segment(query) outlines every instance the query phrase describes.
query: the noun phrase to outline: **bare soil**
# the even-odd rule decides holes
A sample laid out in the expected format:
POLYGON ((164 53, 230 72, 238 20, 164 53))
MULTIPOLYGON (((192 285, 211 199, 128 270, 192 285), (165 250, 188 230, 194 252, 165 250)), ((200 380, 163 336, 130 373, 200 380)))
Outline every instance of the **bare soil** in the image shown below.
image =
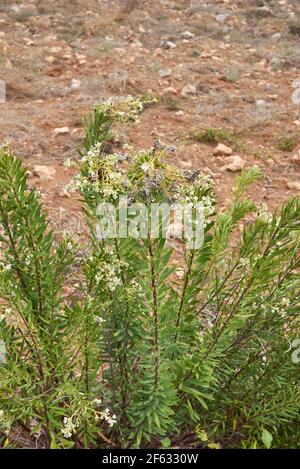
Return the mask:
POLYGON ((20 1, 0 0, 0 77, 7 85, 7 102, 0 105, 0 142, 7 141, 30 169, 37 164, 53 166, 57 171, 53 179, 46 182, 32 173, 30 179, 40 190, 53 222, 79 231, 82 223, 79 205, 74 196, 68 197, 62 190, 72 177, 72 170, 63 168, 63 161, 75 155, 82 138, 82 118, 93 105, 109 97, 131 94, 136 96, 151 95, 158 99, 158 104, 145 110, 137 127, 125 129, 120 139, 139 148, 151 147, 154 137, 177 146, 176 164, 183 169, 201 169, 213 177, 220 207, 228 203, 236 174, 223 169, 228 157, 212 155, 216 145, 195 141, 192 133, 212 127, 225 129, 234 135, 233 154, 243 158, 246 168, 256 164, 263 170, 265 177, 252 188, 251 194, 256 201, 264 202, 272 209, 297 192, 299 182, 300 156, 300 106, 292 101, 293 83, 300 75, 300 2, 296 0, 214 0, 206 2, 198 0, 121 0, 34 0, 20 1), (292 140, 292 152, 279 149, 278 144, 281 138, 292 140), (69 127, 69 133, 56 135, 54 128, 69 127), (186 85, 190 85, 190 94, 183 96, 186 85))

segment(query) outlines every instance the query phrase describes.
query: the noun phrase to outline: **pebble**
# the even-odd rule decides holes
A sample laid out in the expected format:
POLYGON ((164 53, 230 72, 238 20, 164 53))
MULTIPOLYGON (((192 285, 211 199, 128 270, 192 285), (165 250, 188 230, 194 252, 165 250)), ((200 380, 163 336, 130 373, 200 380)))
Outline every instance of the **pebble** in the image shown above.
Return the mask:
POLYGON ((300 87, 298 88, 296 88, 292 94, 292 102, 297 105, 299 105, 300 103, 300 87))
POLYGON ((297 78, 293 80, 292 85, 293 88, 296 88, 300 87, 300 78, 297 78))
POLYGON ((0 104, 4 104, 6 101, 6 85, 4 81, 0 79, 0 104))
POLYGON ((166 95, 172 94, 176 95, 177 93, 177 89, 175 87, 169 86, 171 87, 167 87, 162 90, 163 94, 166 95))
POLYGON ((177 47, 177 44, 172 41, 164 41, 161 43, 161 47, 163 47, 165 49, 173 49, 177 47))
POLYGON ((227 13, 223 13, 225 14, 220 14, 215 16, 216 21, 220 23, 224 23, 229 16, 229 14, 227 13))
POLYGON ((81 81, 77 79, 72 79, 70 86, 70 88, 72 91, 76 91, 76 90, 80 89, 81 85, 81 81))
POLYGON ((33 168, 33 175, 37 176, 38 177, 42 180, 46 181, 51 180, 53 180, 56 173, 56 171, 55 167, 51 166, 43 165, 35 165, 33 168))
POLYGON ((184 98, 186 98, 190 96, 195 96, 197 91, 196 86, 191 84, 188 84, 184 86, 181 92, 181 96, 184 98))
POLYGON ((159 70, 159 73, 160 77, 165 78, 167 78, 171 76, 172 72, 173 71, 169 68, 165 69, 163 69, 159 70))
POLYGON ((70 193, 66 190, 67 189, 63 187, 59 189, 57 193, 59 197, 70 198, 70 193))
POLYGON ((288 181, 287 183, 287 187, 292 190, 300 191, 300 182, 298 181, 288 181))
POLYGON ((228 156, 232 155, 232 151, 233 152, 231 148, 220 142, 214 150, 213 154, 216 156, 228 156))
POLYGON ((274 33, 271 37, 272 41, 276 42, 280 40, 282 37, 281 33, 277 32, 279 33, 274 33))
POLYGON ((232 156, 229 156, 228 158, 229 164, 227 164, 221 167, 222 172, 223 171, 238 172, 242 170, 244 166, 245 162, 240 156, 236 155, 232 156))
POLYGON ((57 128, 53 129, 54 134, 57 135, 61 135, 68 134, 70 131, 69 127, 60 127, 62 128, 57 128))
POLYGON ((188 39, 186 40, 194 38, 195 36, 193 33, 187 30, 187 31, 182 32, 181 35, 183 39, 188 39))

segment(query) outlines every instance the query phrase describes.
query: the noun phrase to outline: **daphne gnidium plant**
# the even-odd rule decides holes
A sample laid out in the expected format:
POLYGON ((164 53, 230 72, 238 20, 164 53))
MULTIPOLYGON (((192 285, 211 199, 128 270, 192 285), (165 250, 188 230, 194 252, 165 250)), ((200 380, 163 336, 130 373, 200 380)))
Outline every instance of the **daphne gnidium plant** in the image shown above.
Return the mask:
POLYGON ((59 448, 159 447, 163 445, 197 448, 216 447, 224 448, 299 447, 299 415, 300 407, 299 364, 293 347, 299 336, 299 246, 300 204, 297 197, 290 199, 272 215, 247 197, 247 188, 263 175, 255 166, 237 176, 231 205, 224 211, 217 210, 212 181, 200 171, 181 172, 172 163, 175 149, 156 140, 149 150, 137 151, 130 147, 116 148, 114 135, 120 125, 138 125, 138 118, 146 103, 129 97, 124 100, 110 101, 95 107, 85 121, 85 138, 76 158, 65 163, 77 169, 68 189, 81 197, 89 235, 75 242, 71 232, 62 236, 55 231, 35 189, 28 187, 28 172, 5 144, 0 150, 0 337, 4 350, 0 367, 0 445, 4 447, 33 446, 59 448), (200 242, 195 243, 194 233, 200 233, 200 242), (187 215, 183 223, 177 213, 187 215), (171 206, 178 211, 166 210, 171 206))

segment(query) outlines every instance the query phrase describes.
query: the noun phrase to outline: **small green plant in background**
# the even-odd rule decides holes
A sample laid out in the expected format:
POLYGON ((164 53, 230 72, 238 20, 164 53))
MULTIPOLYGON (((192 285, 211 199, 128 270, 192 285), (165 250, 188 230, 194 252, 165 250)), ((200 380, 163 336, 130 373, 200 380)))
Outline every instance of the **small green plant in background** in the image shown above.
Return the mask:
POLYGON ((300 198, 292 198, 272 215, 249 199, 246 190, 262 175, 256 167, 242 173, 236 180, 232 204, 223 212, 215 211, 213 184, 202 172, 183 173, 165 161, 171 149, 156 141, 150 150, 137 151, 129 147, 118 153, 106 146, 118 125, 137 121, 144 104, 129 97, 126 101, 108 102, 97 107, 86 121, 85 138, 78 160, 66 163, 77 167, 77 172, 69 188, 80 193, 90 237, 76 244, 71 232, 60 239, 56 236, 35 190, 29 189, 26 170, 5 145, 0 151, 0 233, 1 253, 0 276, 0 338, 6 345, 6 361, 0 365, 0 446, 8 447, 32 446, 59 448, 163 447, 232 448, 274 448, 299 447, 300 388, 297 365, 291 360, 290 345, 299 335, 299 242, 300 198), (185 238, 175 248, 161 234, 156 238, 146 237, 100 238, 96 231, 99 202, 106 201, 119 211, 118 199, 123 196, 147 206, 150 214, 151 203, 177 201, 180 205, 202 203, 205 215, 204 243, 197 249, 189 249, 185 238), (22 428, 22 442, 16 437, 22 428))
POLYGON ((226 70, 224 75, 223 80, 229 83, 233 83, 237 82, 240 78, 242 74, 242 71, 240 67, 236 66, 232 66, 226 70))
POLYGON ((161 101, 165 106, 167 110, 171 111, 175 111, 180 110, 180 101, 177 99, 176 99, 169 95, 166 95, 161 97, 161 101))
POLYGON ((222 128, 216 128, 210 127, 202 131, 198 130, 194 130, 191 134, 193 141, 209 144, 225 143, 230 144, 237 144, 237 137, 230 131, 226 129, 222 128))
POLYGON ((278 149, 282 151, 291 152, 296 148, 296 141, 294 137, 292 136, 283 136, 278 140, 277 147, 278 149))

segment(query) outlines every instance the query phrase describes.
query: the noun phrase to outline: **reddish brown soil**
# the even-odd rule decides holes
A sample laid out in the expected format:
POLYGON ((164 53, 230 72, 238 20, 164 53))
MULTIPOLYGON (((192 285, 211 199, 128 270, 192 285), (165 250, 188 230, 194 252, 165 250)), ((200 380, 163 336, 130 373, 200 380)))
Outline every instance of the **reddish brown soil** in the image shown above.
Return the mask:
POLYGON ((82 137, 82 116, 96 103, 110 96, 132 94, 138 96, 148 93, 158 98, 160 103, 143 112, 139 127, 125 129, 122 138, 139 148, 150 147, 156 135, 165 143, 173 143, 177 145, 176 164, 184 169, 199 168, 211 174, 214 179, 220 205, 224 205, 230 197, 235 175, 221 169, 227 158, 213 156, 214 145, 194 142, 190 135, 194 129, 203 130, 209 127, 225 128, 237 135, 238 147, 233 151, 245 160, 245 168, 255 164, 263 170, 265 178, 251 189, 251 194, 256 200, 266 202, 272 209, 297 191, 288 188, 288 182, 299 182, 300 144, 300 107, 292 101, 292 81, 300 77, 300 43, 297 25, 300 31, 300 4, 298 0, 261 1, 257 0, 213 0, 206 3, 199 0, 153 0, 149 1, 125 0, 117 2, 112 0, 34 0, 20 1, 0 0, 0 77, 7 84, 7 102, 0 105, 0 142, 7 141, 30 169, 36 164, 54 165, 57 170, 54 180, 45 182, 32 175, 31 180, 41 191, 52 218, 60 226, 71 225, 73 229, 80 229, 81 219, 78 203, 73 195, 69 198, 61 195, 61 188, 70 181, 72 171, 63 167, 64 160, 75 154, 82 137), (291 136, 296 146, 292 152, 278 150, 278 140, 283 136, 291 136), (196 86, 195 94, 182 98, 181 91, 187 84, 196 86), (56 136, 53 129, 68 126, 70 133, 56 136), (70 84, 73 79, 82 81, 79 89, 71 91, 70 84), (171 68, 171 76, 162 79, 159 71, 171 68), (217 22, 216 15, 229 13, 224 23, 217 22), (195 37, 183 41, 183 31, 191 31, 195 37), (170 41, 176 44, 175 48, 165 49, 162 41, 170 41))

